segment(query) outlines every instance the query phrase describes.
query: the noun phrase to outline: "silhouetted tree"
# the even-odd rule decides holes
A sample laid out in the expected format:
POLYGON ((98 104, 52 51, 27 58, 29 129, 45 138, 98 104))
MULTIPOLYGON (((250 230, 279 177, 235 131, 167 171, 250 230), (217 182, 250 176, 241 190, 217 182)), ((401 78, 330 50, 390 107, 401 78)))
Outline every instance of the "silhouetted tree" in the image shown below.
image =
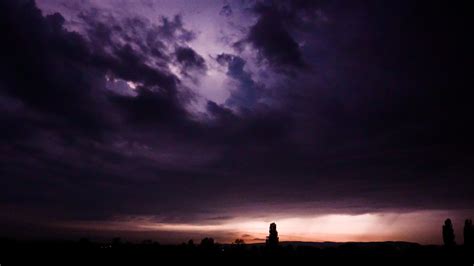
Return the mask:
POLYGON ((455 245, 455 237, 453 227, 451 220, 450 218, 446 219, 444 224, 442 228, 443 237, 443 241, 445 246, 450 247, 455 245))
POLYGON ((194 247, 195 246, 194 243, 193 239, 190 239, 187 244, 189 247, 194 247))
POLYGON ((205 237, 207 238, 202 239, 200 245, 203 248, 213 248, 215 243, 214 244, 214 240, 215 239, 211 238, 205 237))
POLYGON ((122 246, 123 243, 121 238, 120 237, 116 237, 112 239, 112 247, 116 248, 122 246))
POLYGON ((246 250, 245 240, 238 238, 233 241, 231 246, 232 248, 232 252, 242 252, 246 250))
POLYGON ((152 245, 153 244, 153 240, 149 239, 144 239, 146 240, 143 240, 141 244, 144 245, 152 245))
POLYGON ((276 229, 276 224, 271 222, 269 230, 269 235, 266 240, 266 243, 267 247, 274 247, 278 246, 279 242, 279 240, 278 233, 276 229))
POLYGON ((84 248, 88 248, 92 246, 92 244, 90 240, 86 238, 81 238, 79 241, 79 247, 84 248))
POLYGON ((468 247, 472 247, 474 243, 473 244, 474 230, 472 223, 472 221, 471 219, 467 219, 465 220, 464 231, 464 245, 468 247))
POLYGON ((242 239, 237 238, 234 242, 233 244, 238 245, 245 245, 245 241, 242 239))

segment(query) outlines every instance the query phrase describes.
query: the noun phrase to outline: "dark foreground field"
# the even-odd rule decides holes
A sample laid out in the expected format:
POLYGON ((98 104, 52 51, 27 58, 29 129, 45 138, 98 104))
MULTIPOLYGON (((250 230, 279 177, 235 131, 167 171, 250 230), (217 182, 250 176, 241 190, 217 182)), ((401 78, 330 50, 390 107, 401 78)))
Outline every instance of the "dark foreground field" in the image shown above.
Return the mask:
POLYGON ((0 266, 17 265, 173 265, 178 262, 216 264, 222 265, 250 263, 295 265, 294 263, 309 265, 364 265, 368 264, 395 265, 474 265, 473 252, 462 246, 447 248, 440 246, 425 246, 413 243, 401 242, 342 243, 328 243, 284 242, 274 248, 269 248, 262 244, 223 244, 201 245, 188 244, 176 245, 161 245, 155 242, 148 241, 138 244, 122 242, 96 243, 85 240, 77 241, 38 241, 22 242, 9 239, 2 239, 0 249, 0 266))

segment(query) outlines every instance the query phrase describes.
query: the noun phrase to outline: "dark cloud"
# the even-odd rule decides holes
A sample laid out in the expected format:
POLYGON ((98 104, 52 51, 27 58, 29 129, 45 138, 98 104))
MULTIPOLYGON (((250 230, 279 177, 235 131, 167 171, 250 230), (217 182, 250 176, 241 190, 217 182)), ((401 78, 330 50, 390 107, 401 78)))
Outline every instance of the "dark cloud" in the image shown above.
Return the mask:
POLYGON ((200 72, 200 75, 201 73, 206 71, 207 67, 206 66, 205 60, 191 48, 189 47, 178 47, 175 52, 176 59, 178 62, 182 67, 184 71, 189 71, 196 70, 200 72))
POLYGON ((279 66, 288 66, 300 68, 305 67, 305 63, 302 56, 299 45, 297 42, 286 28, 278 12, 270 7, 261 7, 255 10, 257 10, 259 18, 255 25, 252 26, 247 37, 244 41, 253 45, 261 55, 262 57, 267 59, 272 64, 279 66))
MULTIPOLYGON (((113 186, 122 186, 116 183, 125 169, 116 171, 114 165, 124 161, 127 156, 115 146, 123 143, 121 135, 130 134, 131 127, 123 127, 124 123, 132 120, 134 125, 150 124, 160 128, 169 128, 180 123, 179 119, 188 120, 187 115, 177 94, 178 79, 159 64, 154 67, 144 61, 153 58, 152 47, 140 39, 134 39, 126 25, 101 24, 87 35, 90 42, 77 33, 66 31, 63 27, 64 20, 59 14, 43 17, 32 1, 7 1, 1 3, 2 27, 4 39, 1 43, 1 98, 9 112, 2 112, 1 121, 10 128, 2 133, 7 138, 2 138, 2 154, 8 154, 9 159, 2 164, 2 171, 9 179, 2 179, 2 183, 11 190, 13 194, 4 194, 3 201, 40 207, 60 198, 76 212, 91 215, 101 214, 106 216, 109 212, 104 209, 108 204, 118 200, 117 189, 107 195, 112 200, 106 200, 89 211, 81 211, 90 201, 103 200, 104 179, 113 179, 113 186), (119 95, 106 90, 106 76, 140 83, 136 97, 119 95), (113 39, 118 30, 120 36, 132 36, 131 41, 124 45, 119 44, 113 39), (133 48, 134 43, 148 49, 149 54, 133 48), (99 166, 95 160, 106 160, 110 162, 109 166, 99 166), (30 182, 32 187, 21 187, 22 182, 30 182), (78 196, 87 190, 90 197, 78 196), (30 175, 24 171, 25 167, 32 169, 30 175), (29 197, 18 198, 19 194, 28 194, 29 197), (91 157, 85 154, 96 154, 91 157), (94 158, 89 160, 84 157, 94 158)), ((171 25, 165 23, 167 37, 171 32, 171 25)), ((137 149, 147 149, 142 144, 134 144, 137 149)), ((136 160, 129 171, 142 163, 136 160)), ((71 214, 58 205, 64 215, 71 214)), ((151 36, 147 41, 157 37, 151 36)), ((156 60, 167 60, 161 57, 156 60)))
POLYGON ((237 88, 231 92, 231 96, 227 99, 226 104, 230 106, 245 108, 253 108, 257 102, 261 88, 252 78, 250 73, 244 70, 244 68, 246 61, 239 57, 234 55, 228 54, 219 54, 216 59, 218 63, 227 67, 227 72, 226 74, 237 82, 237 88))
POLYGON ((162 17, 162 25, 158 28, 158 32, 166 38, 171 39, 178 39, 176 40, 187 42, 192 40, 195 38, 195 34, 191 31, 188 30, 183 27, 183 24, 182 19, 180 15, 175 15, 172 20, 166 17, 162 17))
POLYGON ((305 60, 301 50, 300 44, 295 37, 296 31, 311 30, 311 25, 318 20, 320 15, 317 11, 319 6, 322 5, 323 1, 291 1, 285 2, 272 1, 268 2, 257 2, 252 10, 257 14, 258 18, 257 22, 251 27, 246 38, 237 43, 237 47, 243 43, 250 43, 259 53, 261 57, 266 59, 275 67, 284 69, 290 67, 290 68, 305 69, 310 66, 305 60))
POLYGON ((118 95, 111 95, 110 99, 123 114, 127 121, 132 124, 155 124, 159 125, 164 123, 169 124, 179 123, 187 120, 187 113, 181 106, 173 96, 165 93, 155 92, 143 87, 139 87, 137 90, 137 96, 133 97, 118 95))
POLYGON ((171 59, 166 54, 170 53, 167 49, 166 45, 168 44, 172 46, 181 42, 182 37, 181 32, 188 32, 180 27, 182 26, 180 18, 175 18, 174 22, 170 22, 163 18, 163 25, 155 25, 139 18, 126 18, 122 20, 118 20, 113 17, 100 15, 98 10, 88 13, 84 13, 80 16, 87 25, 87 36, 91 41, 90 47, 92 54, 91 63, 102 69, 109 71, 114 75, 125 80, 139 82, 147 86, 157 86, 171 94, 175 93, 176 86, 179 81, 169 70, 167 65, 171 59), (163 37, 167 42, 161 41, 163 37))
POLYGON ((84 68, 85 60, 92 57, 86 44, 80 36, 63 30, 62 25, 64 21, 61 16, 57 14, 48 16, 44 18, 35 7, 33 2, 25 1, 14 3, 7 1, 2 8, 2 31, 4 38, 0 45, 2 56, 1 74, 2 86, 2 93, 8 97, 17 98, 23 112, 42 112, 53 119, 53 121, 43 122, 44 126, 53 127, 65 127, 88 134, 97 134, 101 127, 106 127, 107 122, 103 123, 100 120, 107 121, 107 115, 100 112, 103 101, 99 87, 101 82, 97 77, 97 68, 84 68), (9 12, 12 8, 15 12, 9 12))
POLYGON ((231 6, 229 4, 225 4, 221 9, 219 13, 219 14, 227 17, 232 16, 233 12, 231 6))

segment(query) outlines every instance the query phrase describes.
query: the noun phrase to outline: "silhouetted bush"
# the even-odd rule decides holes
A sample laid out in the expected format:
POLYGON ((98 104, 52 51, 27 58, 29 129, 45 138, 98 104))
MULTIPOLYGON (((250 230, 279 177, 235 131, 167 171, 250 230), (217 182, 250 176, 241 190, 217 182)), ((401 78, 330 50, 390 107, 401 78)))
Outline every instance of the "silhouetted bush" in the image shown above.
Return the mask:
POLYGON ((455 245, 455 237, 453 227, 451 220, 450 218, 446 219, 444 224, 442 228, 443 236, 443 241, 445 246, 447 247, 451 247, 455 245))
POLYGON ((245 241, 243 239, 239 239, 239 238, 237 239, 232 243, 237 246, 241 246, 245 245, 245 241))
POLYGON ((474 227, 473 229, 472 221, 471 219, 467 219, 465 220, 464 231, 464 245, 468 247, 473 247, 474 227))
POLYGON ((214 247, 215 245, 214 239, 213 238, 209 238, 207 237, 203 239, 202 238, 200 245, 200 247, 210 249, 214 247))

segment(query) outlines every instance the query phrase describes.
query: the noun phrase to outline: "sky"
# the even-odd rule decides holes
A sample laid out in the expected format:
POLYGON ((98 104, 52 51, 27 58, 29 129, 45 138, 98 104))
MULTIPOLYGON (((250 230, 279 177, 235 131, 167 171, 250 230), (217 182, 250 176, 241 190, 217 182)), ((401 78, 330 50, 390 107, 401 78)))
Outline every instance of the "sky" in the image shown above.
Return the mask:
POLYGON ((394 240, 441 244, 441 226, 447 217, 453 220, 457 242, 461 243, 464 220, 474 215, 472 100, 472 43, 468 26, 469 10, 464 4, 449 5, 440 1, 334 1, 166 0, 7 0, 0 2, 0 174, 0 234, 18 238, 111 238, 117 236, 132 240, 154 239, 163 243, 177 243, 209 236, 224 244, 240 237, 247 242, 264 242, 270 222, 276 222, 281 241, 379 241, 394 240))

